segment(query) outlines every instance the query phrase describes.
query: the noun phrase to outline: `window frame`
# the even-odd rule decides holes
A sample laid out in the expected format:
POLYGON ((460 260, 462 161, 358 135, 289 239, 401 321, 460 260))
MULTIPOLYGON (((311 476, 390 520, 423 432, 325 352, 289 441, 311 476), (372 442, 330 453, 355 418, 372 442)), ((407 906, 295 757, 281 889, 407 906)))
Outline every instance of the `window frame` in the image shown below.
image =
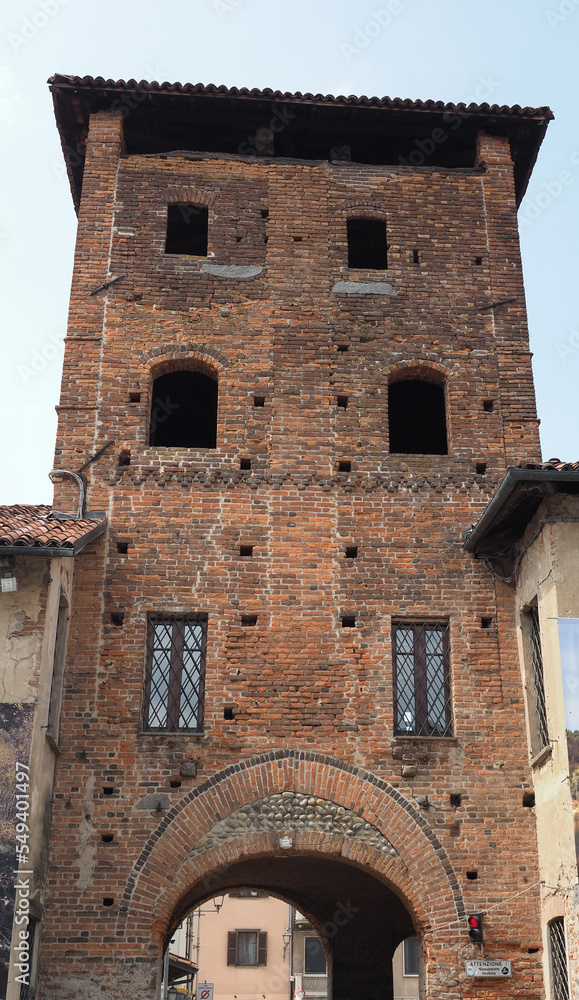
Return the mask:
MULTIPOLYGON (((141 723, 143 732, 152 733, 203 733, 203 725, 208 615, 200 613, 170 614, 151 613, 147 620, 147 645, 142 720, 141 723), (198 653, 198 663, 194 660, 194 669, 186 677, 187 681, 198 672, 198 682, 196 686, 195 725, 179 725, 182 711, 184 658, 184 653, 193 651, 185 649, 185 630, 187 626, 201 626, 201 641, 193 652, 198 653), (156 667, 162 671, 162 667, 167 665, 167 658, 169 670, 166 680, 166 701, 161 703, 166 709, 166 722, 164 726, 151 724, 150 719, 153 700, 158 693, 154 691, 155 671, 156 667), (171 625, 171 639, 169 656, 164 656, 165 664, 155 663, 155 629, 157 625, 165 627, 171 625)), ((191 705, 186 705, 188 711, 191 705)))
POLYGON ((413 936, 403 939, 403 977, 418 978, 419 976, 419 958, 420 944, 419 939, 413 936), (411 941, 416 943, 416 960, 417 972, 407 972, 407 944, 411 941))
POLYGON ((558 916, 548 922, 549 957, 550 985, 551 1000, 571 1000, 568 954, 568 948, 566 924, 564 916, 558 916), (555 954, 558 950, 557 961, 555 954))
POLYGON ((537 601, 522 609, 522 618, 525 653, 526 674, 525 683, 529 721, 531 752, 532 756, 537 756, 550 747, 549 723, 546 700, 546 693, 543 656, 541 637, 540 620, 537 601))
POLYGON ((448 620, 439 619, 435 620, 416 619, 406 620, 397 618, 391 622, 392 640, 392 656, 394 707, 394 732, 396 736, 404 737, 437 738, 454 736, 454 731, 451 690, 450 635, 450 624, 448 620), (426 634, 428 630, 442 632, 442 690, 444 698, 444 732, 436 731, 431 725, 429 718, 430 711, 428 674, 430 665, 426 641, 426 634), (407 651, 397 649, 397 634, 401 630, 412 631, 413 683, 412 698, 407 694, 402 699, 403 666, 399 664, 398 657, 409 655, 407 651), (413 704, 413 729, 402 728, 399 722, 399 708, 403 700, 413 704))
POLYGON ((304 936, 304 944, 303 961, 304 975, 315 976, 327 976, 327 957, 321 940, 317 935, 308 934, 304 936), (308 955, 307 954, 307 941, 313 941, 318 945, 324 957, 324 968, 323 972, 318 971, 314 972, 308 971, 307 966, 308 955))
POLYGON ((242 968, 254 968, 267 966, 267 931, 263 931, 253 928, 242 928, 227 932, 227 965, 242 968), (255 935, 255 949, 256 961, 253 963, 239 963, 239 947, 240 935, 248 935, 250 934, 255 935))

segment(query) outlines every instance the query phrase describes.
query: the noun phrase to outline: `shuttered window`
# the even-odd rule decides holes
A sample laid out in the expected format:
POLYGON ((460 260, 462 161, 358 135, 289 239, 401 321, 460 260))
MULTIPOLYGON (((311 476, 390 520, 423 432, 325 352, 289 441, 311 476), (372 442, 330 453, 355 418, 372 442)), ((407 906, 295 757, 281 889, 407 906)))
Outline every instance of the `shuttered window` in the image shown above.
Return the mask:
POLYGON ((228 932, 227 955, 227 964, 243 967, 267 965, 267 933, 255 930, 238 930, 228 932))

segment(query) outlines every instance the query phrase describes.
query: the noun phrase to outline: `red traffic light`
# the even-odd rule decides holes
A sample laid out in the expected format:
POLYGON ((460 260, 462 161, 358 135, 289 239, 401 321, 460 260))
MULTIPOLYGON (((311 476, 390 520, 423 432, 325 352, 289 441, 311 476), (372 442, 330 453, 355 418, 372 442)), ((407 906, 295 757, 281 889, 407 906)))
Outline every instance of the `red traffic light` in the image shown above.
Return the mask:
POLYGON ((483 934, 482 925, 483 917, 482 913, 476 913, 468 916, 467 920, 469 928, 469 935, 472 941, 476 943, 481 943, 483 940, 483 934))

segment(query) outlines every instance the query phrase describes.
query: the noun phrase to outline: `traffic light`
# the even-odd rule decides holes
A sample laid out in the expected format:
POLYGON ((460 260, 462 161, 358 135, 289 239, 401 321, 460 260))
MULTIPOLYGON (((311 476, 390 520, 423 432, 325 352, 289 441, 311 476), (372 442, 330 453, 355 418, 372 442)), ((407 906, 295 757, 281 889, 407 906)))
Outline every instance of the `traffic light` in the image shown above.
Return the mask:
POLYGON ((475 913, 468 916, 469 935, 472 941, 476 943, 482 943, 483 939, 483 913, 475 913))

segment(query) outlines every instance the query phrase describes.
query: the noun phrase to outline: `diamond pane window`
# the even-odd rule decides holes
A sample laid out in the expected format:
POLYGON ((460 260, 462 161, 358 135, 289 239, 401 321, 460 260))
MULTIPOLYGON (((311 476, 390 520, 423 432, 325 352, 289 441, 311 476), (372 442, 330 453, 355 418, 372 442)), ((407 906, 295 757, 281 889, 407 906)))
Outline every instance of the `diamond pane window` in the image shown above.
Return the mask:
POLYGON ((537 749, 540 750, 549 745, 549 737, 545 693, 542 651, 539 620, 537 608, 532 607, 527 614, 530 627, 530 633, 532 669, 538 743, 537 749))
POLYGON ((551 990, 552 1000, 570 1000, 570 992, 567 959, 564 918, 559 916, 549 923, 549 935, 552 988, 551 990))
POLYGON ((143 726, 144 730, 163 731, 200 731, 202 727, 207 621, 203 616, 190 616, 175 618, 155 616, 149 620, 148 633, 148 647, 143 726))
POLYGON ((450 691, 448 623, 403 622, 393 624, 393 654, 395 701, 395 730, 397 734, 425 736, 444 736, 452 734, 452 721, 450 691))

